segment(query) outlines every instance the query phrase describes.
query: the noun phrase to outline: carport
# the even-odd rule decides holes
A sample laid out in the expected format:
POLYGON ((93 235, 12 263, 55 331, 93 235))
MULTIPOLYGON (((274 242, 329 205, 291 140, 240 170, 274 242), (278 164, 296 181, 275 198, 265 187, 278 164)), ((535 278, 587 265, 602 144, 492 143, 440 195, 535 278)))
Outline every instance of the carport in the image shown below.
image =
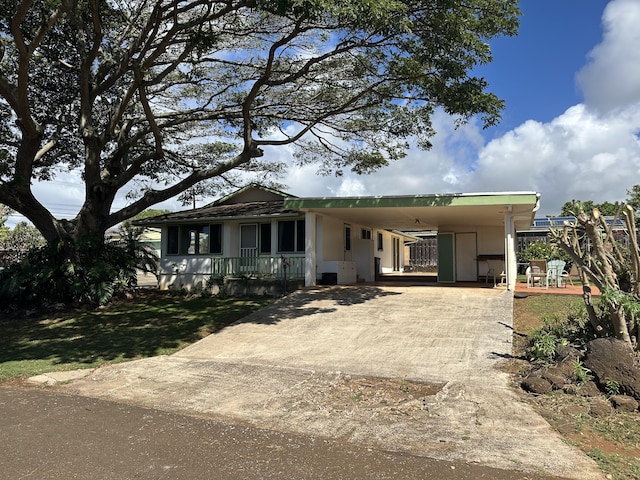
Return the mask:
POLYGON ((438 283, 449 283, 474 280, 490 268, 501 268, 505 272, 507 289, 515 289, 517 271, 515 245, 516 231, 530 226, 539 207, 540 194, 532 191, 518 192, 499 192, 415 195, 409 196, 329 197, 286 198, 285 207, 305 212, 306 243, 305 256, 307 274, 305 280, 307 286, 316 285, 319 250, 318 245, 323 235, 318 219, 322 217, 336 218, 347 224, 365 225, 371 228, 392 231, 403 231, 420 229, 438 232, 438 283))

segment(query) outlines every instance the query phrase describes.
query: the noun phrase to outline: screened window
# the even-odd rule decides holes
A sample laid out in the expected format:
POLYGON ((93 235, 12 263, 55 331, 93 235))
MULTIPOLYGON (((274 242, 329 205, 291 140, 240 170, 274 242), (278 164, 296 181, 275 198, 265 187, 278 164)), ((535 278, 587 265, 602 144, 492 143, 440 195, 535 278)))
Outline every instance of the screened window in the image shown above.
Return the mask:
POLYGON ((349 226, 345 226, 345 250, 350 252, 351 248, 351 227, 349 226))
POLYGON ((366 229, 362 229, 362 237, 360 237, 364 240, 370 240, 371 238, 371 230, 366 229))
POLYGON ((382 249, 383 251, 383 235, 380 231, 377 235, 377 249, 381 251, 382 249))
POLYGON ((204 254, 209 253, 209 246, 208 242, 209 232, 209 225, 186 225, 181 227, 181 231, 180 240, 181 238, 180 251, 181 254, 191 255, 204 254))
POLYGON ((305 251, 305 220, 298 220, 296 223, 296 251, 301 252, 305 251))

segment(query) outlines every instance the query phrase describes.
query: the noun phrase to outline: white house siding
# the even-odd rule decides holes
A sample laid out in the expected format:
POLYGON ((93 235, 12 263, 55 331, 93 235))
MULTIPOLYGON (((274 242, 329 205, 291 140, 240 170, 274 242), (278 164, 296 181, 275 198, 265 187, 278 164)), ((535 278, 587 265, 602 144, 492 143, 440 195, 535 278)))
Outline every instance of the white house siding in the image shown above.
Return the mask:
MULTIPOLYGON (((316 277, 319 281, 324 273, 338 273, 336 269, 342 272, 354 270, 354 275, 345 273, 344 278, 349 279, 348 283, 359 281, 373 281, 375 277, 374 265, 374 258, 377 254, 375 247, 377 230, 365 225, 346 222, 339 218, 322 215, 317 215, 316 224, 316 277), (345 248, 345 228, 347 224, 351 229, 351 250, 347 252, 345 248), (361 237, 363 229, 371 232, 371 239, 365 239, 361 237)), ((391 249, 391 238, 386 231, 387 241, 391 249)), ((391 254, 389 254, 389 261, 392 266, 391 254)))
POLYGON ((359 226, 355 232, 352 231, 352 259, 356 264, 357 276, 359 280, 369 282, 374 280, 374 263, 373 232, 371 228, 359 226), (362 239, 362 233, 363 229, 372 233, 370 239, 362 239))
POLYGON ((162 258, 160 264, 159 289, 167 289, 171 288, 180 289, 184 288, 188 290, 200 288, 204 287, 208 279, 211 275, 211 260, 210 256, 176 256, 171 256, 162 258))
POLYGON ((322 257, 317 260, 321 261, 330 261, 345 260, 344 249, 344 230, 345 222, 339 219, 322 215, 322 231, 318 233, 318 244, 322 244, 322 257))

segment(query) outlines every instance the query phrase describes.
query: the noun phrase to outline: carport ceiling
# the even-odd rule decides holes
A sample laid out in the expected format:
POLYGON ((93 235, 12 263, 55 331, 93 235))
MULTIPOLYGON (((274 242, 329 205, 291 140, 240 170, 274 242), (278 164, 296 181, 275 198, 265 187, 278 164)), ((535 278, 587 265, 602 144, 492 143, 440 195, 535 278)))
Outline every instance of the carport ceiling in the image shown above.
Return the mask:
POLYGON ((404 196, 300 198, 288 198, 284 201, 286 207, 339 217, 346 222, 365 225, 369 227, 402 230, 436 230, 449 226, 504 226, 505 213, 509 212, 515 215, 517 229, 528 228, 532 223, 534 214, 538 206, 539 195, 535 192, 501 192, 495 193, 404 196))

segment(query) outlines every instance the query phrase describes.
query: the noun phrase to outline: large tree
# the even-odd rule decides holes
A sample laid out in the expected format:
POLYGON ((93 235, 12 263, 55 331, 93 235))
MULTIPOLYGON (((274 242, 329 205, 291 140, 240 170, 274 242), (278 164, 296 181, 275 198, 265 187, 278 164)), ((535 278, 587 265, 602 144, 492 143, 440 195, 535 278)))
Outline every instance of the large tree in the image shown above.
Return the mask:
POLYGON ((518 0, 0 0, 0 200, 32 221, 49 243, 72 243, 89 236, 101 238, 107 229, 208 179, 223 179, 236 169, 258 172, 279 167, 263 156, 263 147, 296 144, 300 162, 318 162, 320 171, 340 173, 344 169, 367 173, 403 156, 413 136, 427 149, 433 130, 429 119, 437 107, 464 120, 480 114, 486 127, 498 121, 503 104, 473 70, 492 59, 488 41, 495 36, 516 34, 518 23, 518 0), (79 171, 85 184, 84 204, 72 220, 58 220, 31 192, 35 182, 52 180, 61 171, 79 171), (113 209, 115 197, 128 191, 131 201, 124 209, 113 209))

